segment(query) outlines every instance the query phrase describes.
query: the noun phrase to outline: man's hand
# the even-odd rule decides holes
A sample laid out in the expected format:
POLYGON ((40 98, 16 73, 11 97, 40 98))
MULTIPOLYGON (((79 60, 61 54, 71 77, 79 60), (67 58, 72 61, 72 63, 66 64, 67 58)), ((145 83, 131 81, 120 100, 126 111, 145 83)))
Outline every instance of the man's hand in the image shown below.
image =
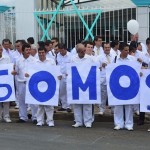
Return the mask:
POLYGON ((57 77, 59 81, 60 80, 62 79, 62 76, 59 76, 57 77))
POLYGON ((14 69, 11 73, 13 75, 17 75, 17 73, 14 69))
POLYGON ((29 77, 29 74, 27 73, 25 73, 25 77, 29 77))

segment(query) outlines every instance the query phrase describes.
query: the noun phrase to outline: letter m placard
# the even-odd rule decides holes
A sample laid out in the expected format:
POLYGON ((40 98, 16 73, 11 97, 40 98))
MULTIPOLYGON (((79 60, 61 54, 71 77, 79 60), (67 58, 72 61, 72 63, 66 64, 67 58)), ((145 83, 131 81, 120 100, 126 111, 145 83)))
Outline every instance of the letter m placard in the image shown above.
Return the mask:
POLYGON ((85 64, 74 64, 68 65, 67 69, 68 73, 67 80, 67 95, 68 103, 71 104, 98 104, 101 102, 100 95, 100 72, 95 64, 83 63, 85 64))

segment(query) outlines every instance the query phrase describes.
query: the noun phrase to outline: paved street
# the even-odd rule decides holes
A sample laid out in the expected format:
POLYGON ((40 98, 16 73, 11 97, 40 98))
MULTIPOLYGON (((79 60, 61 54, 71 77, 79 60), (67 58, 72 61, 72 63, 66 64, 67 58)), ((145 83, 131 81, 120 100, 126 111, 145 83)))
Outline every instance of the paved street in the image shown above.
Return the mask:
POLYGON ((47 127, 49 126, 38 127, 34 125, 30 122, 22 124, 16 123, 0 123, 0 149, 3 150, 70 150, 100 150, 98 149, 105 150, 110 150, 108 149, 115 150, 149 150, 150 144, 150 134, 146 131, 150 124, 145 125, 140 127, 135 125, 135 130, 133 131, 122 130, 118 131, 113 131, 113 123, 109 122, 106 123, 102 122, 94 123, 93 128, 89 129, 83 127, 81 128, 73 128, 70 126, 74 123, 70 121, 55 121, 55 127, 47 127))

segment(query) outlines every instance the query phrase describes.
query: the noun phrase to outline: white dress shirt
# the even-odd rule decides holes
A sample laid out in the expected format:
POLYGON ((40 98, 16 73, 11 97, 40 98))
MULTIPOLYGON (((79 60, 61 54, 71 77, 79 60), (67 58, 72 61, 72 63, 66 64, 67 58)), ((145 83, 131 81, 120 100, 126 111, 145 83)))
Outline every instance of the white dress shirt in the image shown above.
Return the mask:
POLYGON ((23 59, 23 57, 22 53, 19 53, 18 50, 15 50, 12 54, 12 61, 15 65, 17 61, 22 57, 23 59))
POLYGON ((115 56, 122 54, 121 53, 118 49, 116 52, 113 48, 111 48, 110 53, 115 56))
POLYGON ((91 56, 90 56, 86 54, 85 55, 83 58, 79 58, 79 56, 77 55, 75 55, 71 58, 71 62, 74 63, 79 63, 83 62, 92 63, 90 62, 94 63, 94 62, 91 56))
POLYGON ((105 52, 104 54, 100 56, 98 60, 99 60, 99 62, 101 69, 101 73, 100 71, 101 75, 101 84, 106 85, 106 69, 107 65, 106 67, 102 67, 102 64, 105 63, 108 65, 114 62, 115 56, 111 54, 111 53, 106 55, 105 52))
POLYGON ((36 63, 35 62, 37 61, 35 57, 34 59, 34 57, 30 55, 26 60, 24 57, 23 57, 19 59, 16 63, 16 69, 15 67, 17 74, 17 78, 18 82, 23 82, 27 81, 27 78, 25 77, 25 73, 28 73, 28 68, 29 70, 30 64, 36 63))
POLYGON ((55 61, 54 60, 50 58, 47 58, 43 61, 42 61, 38 59, 37 58, 37 62, 36 63, 42 64, 40 63, 45 64, 56 65, 55 61))
POLYGON ((102 47, 98 48, 95 45, 93 50, 95 54, 95 56, 104 54, 104 51, 102 47), (98 52, 98 49, 99 49, 99 52, 98 52), (98 53, 99 53, 99 54, 98 53))
POLYGON ((7 64, 11 63, 10 58, 8 56, 2 55, 2 57, 0 59, 0 64, 7 64))
POLYGON ((49 51, 46 55, 47 58, 50 58, 54 60, 55 62, 56 53, 55 55, 54 50, 49 51))
POLYGON ((77 54, 76 45, 71 51, 72 56, 73 55, 76 55, 77 54))
POLYGON ((2 56, 3 55, 4 55, 10 58, 11 63, 12 61, 12 57, 13 59, 12 55, 14 51, 12 51, 9 49, 7 50, 3 48, 2 56))
POLYGON ((127 55, 127 57, 123 59, 123 58, 120 57, 120 55, 118 55, 116 60, 117 64, 119 62, 125 62, 136 61, 137 63, 137 61, 135 57, 130 55, 127 55))
POLYGON ((57 59, 58 64, 56 64, 60 66, 61 73, 65 76, 63 77, 65 77, 67 73, 67 69, 66 68, 67 64, 71 62, 71 56, 70 52, 67 51, 66 55, 63 56, 59 53, 58 52, 57 59))

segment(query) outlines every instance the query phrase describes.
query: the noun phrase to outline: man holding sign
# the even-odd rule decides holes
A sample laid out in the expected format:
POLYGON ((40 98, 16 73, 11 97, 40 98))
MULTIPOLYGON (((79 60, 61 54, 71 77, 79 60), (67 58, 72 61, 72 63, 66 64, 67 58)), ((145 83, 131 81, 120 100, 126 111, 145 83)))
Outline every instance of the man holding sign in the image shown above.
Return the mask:
POLYGON ((114 121, 115 125, 114 130, 119 130, 123 128, 125 128, 130 131, 134 130, 133 129, 133 105, 131 104, 139 104, 139 85, 140 83, 139 78, 140 66, 136 61, 136 59, 132 56, 128 55, 129 51, 129 47, 126 43, 122 43, 121 45, 120 43, 120 48, 121 54, 115 58, 114 62, 117 64, 113 64, 107 68, 107 77, 108 85, 107 89, 109 94, 108 96, 109 100, 109 105, 115 105, 114 112, 114 121), (110 70, 112 70, 112 71, 109 75, 110 70))
MULTIPOLYGON (((44 114, 46 113, 47 120, 46 121, 46 122, 49 127, 53 127, 54 125, 53 116, 54 112, 54 108, 53 106, 43 105, 38 105, 37 116, 37 126, 41 126, 44 125, 44 114)), ((50 58, 46 58, 46 50, 43 46, 43 49, 41 46, 38 50, 38 52, 39 60, 37 60, 37 64, 40 64, 38 65, 42 64, 49 65, 50 68, 52 65, 56 65, 54 60, 50 58)))
MULTIPOLYGON (((14 74, 17 74, 17 77, 19 89, 18 93, 19 91, 18 99, 19 97, 19 115, 20 119, 17 121, 20 123, 24 123, 28 120, 27 113, 27 104, 25 104, 25 100, 26 86, 28 69, 29 69, 31 64, 35 63, 36 59, 30 55, 31 53, 31 48, 29 44, 25 43, 22 47, 22 49, 23 57, 21 58, 17 61, 14 74)), ((32 119, 33 123, 36 123, 36 117, 37 107, 33 105, 31 107, 32 115, 32 119)))
POLYGON ((75 124, 73 125, 72 126, 76 128, 85 125, 87 128, 91 128, 92 126, 93 119, 92 108, 92 104, 97 103, 98 103, 98 100, 100 100, 100 88, 101 87, 97 88, 100 83, 99 78, 100 80, 100 75, 99 77, 96 73, 100 71, 98 70, 97 72, 97 66, 91 65, 94 62, 91 56, 85 54, 85 46, 82 44, 78 44, 77 47, 77 55, 75 55, 72 59, 72 63, 74 63, 68 71, 68 76, 67 81, 68 79, 67 86, 68 102, 72 104, 73 104, 74 116, 75 120, 75 124), (72 76, 72 79, 70 80, 71 77, 69 76, 72 76), (87 76, 88 74, 88 78, 87 76))
MULTIPOLYGON (((2 115, 4 120, 4 121, 8 123, 13 122, 10 120, 9 109, 9 102, 0 102, 0 122, 2 119, 2 115)), ((2 51, 3 51, 1 44, 0 46, 0 64, 9 64, 10 62, 10 58, 7 56, 2 55, 2 51)), ((4 87, 2 86, 1 86, 2 88, 4 87)), ((3 76, 2 72, 1 73, 3 76)))

